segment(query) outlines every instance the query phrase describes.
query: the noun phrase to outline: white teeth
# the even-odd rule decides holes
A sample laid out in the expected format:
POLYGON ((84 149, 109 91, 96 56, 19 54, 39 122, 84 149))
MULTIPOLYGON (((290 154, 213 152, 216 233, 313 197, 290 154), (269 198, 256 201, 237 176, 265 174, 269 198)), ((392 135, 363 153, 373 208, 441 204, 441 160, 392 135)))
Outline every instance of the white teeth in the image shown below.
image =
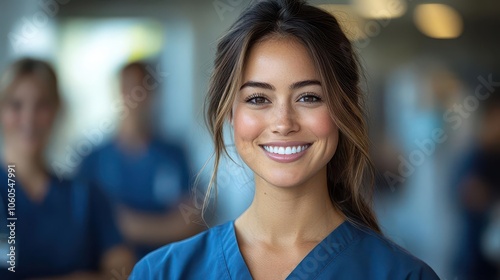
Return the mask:
POLYGON ((309 147, 309 145, 303 145, 305 146, 301 146, 285 147, 287 148, 280 146, 282 147, 272 146, 264 146, 264 149, 269 152, 272 153, 284 155, 288 155, 302 152, 303 151, 309 147))

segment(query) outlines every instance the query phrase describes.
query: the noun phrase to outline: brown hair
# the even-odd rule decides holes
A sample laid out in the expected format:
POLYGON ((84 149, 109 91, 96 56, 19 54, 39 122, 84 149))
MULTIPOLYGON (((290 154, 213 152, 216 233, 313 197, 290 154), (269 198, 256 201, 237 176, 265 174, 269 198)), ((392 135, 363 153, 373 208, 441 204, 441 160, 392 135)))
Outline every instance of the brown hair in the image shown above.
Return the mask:
POLYGON ((128 72, 139 71, 142 76, 146 76, 147 74, 147 64, 144 62, 140 61, 136 61, 127 64, 122 67, 120 71, 120 75, 122 75, 122 76, 128 73, 128 72))
POLYGON ((18 80, 26 76, 33 75, 41 79, 47 86, 51 94, 56 105, 59 105, 60 101, 60 96, 57 77, 54 70, 51 65, 43 61, 31 58, 25 58, 18 60, 9 66, 0 78, 0 104, 7 97, 7 93, 18 80))
POLYGON ((362 92, 359 85, 360 81, 359 64, 350 42, 341 29, 335 17, 325 11, 307 4, 299 0, 270 0, 268 1, 258 1, 247 9, 232 26, 218 44, 214 68, 209 86, 206 102, 206 121, 215 145, 214 160, 214 169, 204 203, 204 210, 212 189, 216 187, 216 176, 222 154, 227 152, 223 139, 223 126, 230 116, 233 102, 240 85, 246 56, 254 44, 272 36, 286 36, 296 39, 306 47, 320 75, 323 89, 326 94, 325 100, 328 105, 332 118, 339 128, 339 139, 337 151, 327 166, 327 178, 329 194, 333 205, 342 211, 348 220, 355 224, 371 228, 377 232, 381 232, 371 206, 371 194, 373 190, 373 176, 372 166, 369 156, 369 141, 364 115, 362 92), (366 178, 372 179, 369 183, 364 182, 366 178))

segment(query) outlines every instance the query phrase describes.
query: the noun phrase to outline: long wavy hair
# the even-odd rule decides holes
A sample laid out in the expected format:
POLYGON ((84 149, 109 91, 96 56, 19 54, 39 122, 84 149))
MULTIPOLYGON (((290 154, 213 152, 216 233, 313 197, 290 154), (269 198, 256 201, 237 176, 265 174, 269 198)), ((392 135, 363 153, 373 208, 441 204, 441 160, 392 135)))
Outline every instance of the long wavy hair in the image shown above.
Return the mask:
POLYGON ((360 88, 360 67, 351 43, 347 38, 335 17, 323 10, 299 0, 265 0, 256 2, 245 10, 218 43, 213 71, 210 82, 205 106, 206 122, 212 136, 215 147, 214 156, 214 168, 204 202, 203 213, 212 191, 216 194, 217 172, 221 156, 228 155, 223 138, 224 125, 231 115, 232 105, 240 86, 246 58, 253 45, 268 38, 276 36, 293 38, 305 46, 319 73, 323 90, 326 94, 325 100, 332 118, 339 128, 339 139, 337 151, 327 165, 327 181, 330 198, 334 206, 341 211, 351 223, 370 228, 380 234, 380 229, 371 206, 371 197, 373 190, 373 170, 369 154, 369 142, 363 102, 363 94, 360 88))

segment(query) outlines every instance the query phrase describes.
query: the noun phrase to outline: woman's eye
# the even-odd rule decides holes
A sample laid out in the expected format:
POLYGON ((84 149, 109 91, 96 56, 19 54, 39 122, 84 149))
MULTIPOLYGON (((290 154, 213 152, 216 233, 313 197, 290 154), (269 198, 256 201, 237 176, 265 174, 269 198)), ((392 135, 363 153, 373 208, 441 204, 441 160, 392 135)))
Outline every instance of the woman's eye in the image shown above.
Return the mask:
POLYGON ((256 104, 261 104, 268 103, 268 101, 265 97, 255 96, 257 97, 252 97, 246 100, 247 103, 256 104))
POLYGON ((298 101, 301 102, 309 103, 313 103, 321 101, 321 98, 317 96, 313 95, 305 95, 301 97, 300 97, 298 101))

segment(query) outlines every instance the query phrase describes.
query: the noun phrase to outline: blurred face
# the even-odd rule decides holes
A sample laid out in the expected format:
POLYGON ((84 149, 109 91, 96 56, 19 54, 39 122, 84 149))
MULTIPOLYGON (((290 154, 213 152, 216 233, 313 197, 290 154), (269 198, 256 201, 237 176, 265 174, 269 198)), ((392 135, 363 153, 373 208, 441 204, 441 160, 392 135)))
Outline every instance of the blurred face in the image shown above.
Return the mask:
POLYGON ((248 56, 243 75, 242 85, 233 105, 232 118, 235 144, 239 154, 246 163, 255 173, 256 181, 262 180, 274 186, 283 187, 298 186, 317 179, 326 180, 326 166, 335 153, 338 141, 338 129, 330 116, 327 105, 324 101, 325 94, 322 90, 320 78, 305 47, 293 39, 268 39, 253 46, 248 56))
POLYGON ((54 99, 54 94, 50 92, 46 85, 37 77, 30 75, 21 78, 15 83, 5 98, 0 110, 2 126, 6 149, 13 149, 17 154, 29 156, 35 155, 42 152, 48 139, 57 111, 57 104, 54 99))
POLYGON ((147 79, 146 74, 138 68, 131 68, 125 70, 121 75, 121 91, 123 100, 126 106, 130 107, 130 112, 132 116, 139 117, 144 117, 148 114, 149 110, 149 103, 151 92, 147 89, 151 87, 147 79))

